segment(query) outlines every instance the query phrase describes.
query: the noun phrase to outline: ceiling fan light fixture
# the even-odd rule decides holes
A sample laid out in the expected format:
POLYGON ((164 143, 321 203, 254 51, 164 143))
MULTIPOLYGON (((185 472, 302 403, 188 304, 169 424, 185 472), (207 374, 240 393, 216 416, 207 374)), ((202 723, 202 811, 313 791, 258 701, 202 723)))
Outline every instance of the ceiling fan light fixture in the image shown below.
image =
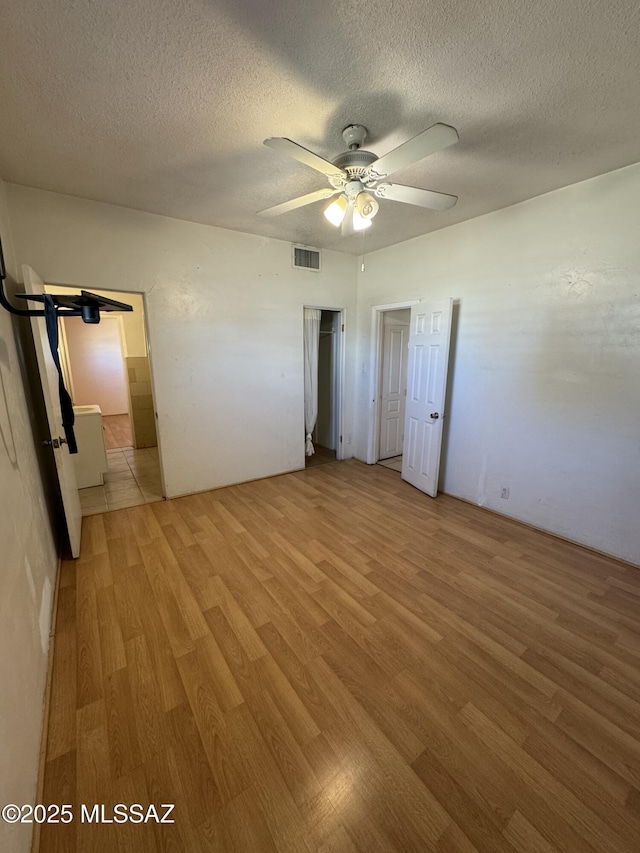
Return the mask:
POLYGON ((355 209, 359 216, 370 221, 375 216, 379 208, 379 204, 375 197, 366 192, 360 192, 356 199, 355 209))
POLYGON ((378 199, 386 199, 432 210, 447 210, 456 203, 458 197, 439 192, 386 182, 389 174, 405 168, 457 142, 459 138, 455 128, 441 123, 438 122, 380 157, 361 148, 367 132, 363 125, 348 125, 342 133, 348 149, 331 160, 327 160, 286 137, 270 137, 264 140, 264 144, 323 174, 331 185, 258 212, 259 216, 270 217, 289 212, 321 200, 339 196, 325 207, 324 216, 335 227, 341 227, 342 236, 346 237, 369 228, 379 209, 378 199))
POLYGON ((371 217, 367 218, 367 217, 361 215, 354 206, 353 213, 353 229, 356 231, 362 231, 369 228, 372 224, 371 217))
POLYGON ((325 208, 324 213, 325 218, 333 225, 338 228, 341 225, 347 210, 348 202, 345 196, 341 195, 340 197, 332 202, 325 208))

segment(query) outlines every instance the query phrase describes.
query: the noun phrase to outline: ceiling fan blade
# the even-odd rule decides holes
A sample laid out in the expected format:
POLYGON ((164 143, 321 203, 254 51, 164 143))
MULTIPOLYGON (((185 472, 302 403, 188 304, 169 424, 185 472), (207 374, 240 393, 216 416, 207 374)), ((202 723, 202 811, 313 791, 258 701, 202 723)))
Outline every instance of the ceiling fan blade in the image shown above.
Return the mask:
POLYGON ((349 202, 341 226, 341 236, 343 237, 350 236, 356 233, 353 223, 353 213, 354 207, 352 202, 349 202))
POLYGON ((317 171, 329 176, 339 176, 346 177, 346 173, 341 169, 325 159, 287 138, 273 137, 264 140, 264 144, 277 151, 293 158, 317 171))
POLYGON ((457 196, 450 195, 433 191, 397 184, 382 184, 374 190, 376 196, 383 198, 436 210, 445 210, 454 206, 458 199, 457 196))
POLYGON ((328 199, 341 191, 328 188, 323 189, 315 191, 261 211, 257 215, 265 217, 276 216, 324 199, 328 199))
POLYGON ((397 170, 408 166, 457 142, 459 137, 455 128, 438 122, 426 130, 387 153, 374 162, 367 170, 369 174, 376 174, 381 177, 391 174, 397 170))

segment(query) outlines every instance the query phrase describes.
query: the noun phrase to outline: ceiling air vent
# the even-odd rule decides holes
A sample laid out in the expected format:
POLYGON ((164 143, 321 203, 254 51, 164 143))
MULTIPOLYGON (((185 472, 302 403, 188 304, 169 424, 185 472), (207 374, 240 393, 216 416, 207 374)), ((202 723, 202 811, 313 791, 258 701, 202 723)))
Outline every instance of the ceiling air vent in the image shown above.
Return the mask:
POLYGON ((320 272, 320 250, 313 248, 303 246, 293 245, 293 268, 305 269, 316 272, 320 272))

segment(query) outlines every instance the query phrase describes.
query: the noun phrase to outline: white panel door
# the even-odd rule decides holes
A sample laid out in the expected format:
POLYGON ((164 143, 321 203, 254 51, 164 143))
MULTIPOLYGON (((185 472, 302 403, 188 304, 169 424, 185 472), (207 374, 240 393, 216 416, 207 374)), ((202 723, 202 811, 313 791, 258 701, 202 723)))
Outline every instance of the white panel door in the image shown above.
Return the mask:
MULTIPOLYGON (((32 317, 31 321, 37 360, 43 392, 51 439, 54 443, 54 455, 68 532, 72 556, 78 558, 80 551, 82 517, 74 466, 66 444, 60 444, 60 439, 64 437, 58 387, 58 373, 52 357, 47 334, 45 319, 41 317, 32 317)), ((38 275, 27 265, 22 266, 25 291, 31 294, 44 294, 44 285, 38 275)), ((29 303, 32 308, 36 303, 29 303)))
POLYGON ((408 325, 395 324, 385 326, 383 341, 383 357, 381 389, 379 459, 385 459, 400 455, 403 451, 403 440, 406 390, 408 325))
POLYGON ((449 350, 453 300, 449 298, 412 306, 411 313, 408 360, 408 381, 405 422, 405 437, 402 470, 402 478, 430 496, 435 497, 437 493, 449 350))

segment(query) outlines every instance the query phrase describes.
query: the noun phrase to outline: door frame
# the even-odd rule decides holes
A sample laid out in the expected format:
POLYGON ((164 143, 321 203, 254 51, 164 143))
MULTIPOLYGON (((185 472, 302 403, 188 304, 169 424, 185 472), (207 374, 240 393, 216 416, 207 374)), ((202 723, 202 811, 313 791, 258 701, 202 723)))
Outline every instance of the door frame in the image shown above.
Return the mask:
MULTIPOLYGON (((302 304, 302 328, 304 337, 304 308, 311 308, 339 313, 339 324, 341 329, 335 350, 336 357, 334 366, 336 419, 337 430, 336 455, 336 460, 341 460, 345 458, 343 421, 344 411, 344 403, 343 399, 345 383, 344 384, 345 361, 346 312, 345 308, 326 305, 320 305, 306 303, 302 304)), ((304 380, 303 382, 302 432, 304 436, 304 380)), ((301 350, 304 364, 304 352, 302 346, 301 350)))
POLYGON ((150 331, 148 304, 148 295, 150 291, 138 292, 140 291, 120 291, 123 292, 135 293, 142 297, 143 309, 143 319, 147 356, 148 360, 156 430, 156 434, 161 483, 161 490, 164 501, 166 498, 166 492, 164 466, 163 463, 161 438, 159 426, 159 414, 158 401, 154 371, 154 360, 152 356, 152 347, 150 331))
MULTIPOLYGON (((378 425, 378 444, 376 448, 377 462, 382 460, 382 449, 383 425, 389 413, 384 403, 385 377, 387 376, 385 366, 389 351, 388 347, 392 346, 388 338, 388 332, 395 329, 396 331, 401 328, 406 330, 406 338, 405 345, 400 353, 400 376, 402 380, 402 368, 407 366, 408 352, 408 340, 410 329, 410 319, 405 323, 395 319, 387 319, 387 315, 394 313, 390 311, 382 313, 381 334, 380 373, 379 386, 378 425)), ((400 408, 406 408, 406 390, 408 380, 405 369, 404 382, 404 388, 399 388, 401 395, 400 408)), ((395 458, 402 455, 402 450, 389 455, 385 455, 384 459, 395 458)), ((402 419, 402 430, 404 434, 404 415, 402 419)), ((410 309, 397 309, 402 311, 406 311, 410 313, 410 309)), ((400 443, 404 447, 404 435, 400 443)))
POLYGON ((411 299, 400 302, 382 304, 371 306, 371 344, 369 365, 370 377, 369 392, 370 406, 368 439, 366 460, 367 464, 377 464, 379 455, 380 410, 381 384, 381 370, 383 347, 383 335, 384 331, 383 314, 388 311, 410 308, 424 299, 411 299))
MULTIPOLYGON (((69 354, 66 330, 66 321, 62 317, 59 323, 59 355, 66 387, 73 400, 75 394, 72 369, 69 354)), ((47 285, 45 283, 45 290, 47 285)))

